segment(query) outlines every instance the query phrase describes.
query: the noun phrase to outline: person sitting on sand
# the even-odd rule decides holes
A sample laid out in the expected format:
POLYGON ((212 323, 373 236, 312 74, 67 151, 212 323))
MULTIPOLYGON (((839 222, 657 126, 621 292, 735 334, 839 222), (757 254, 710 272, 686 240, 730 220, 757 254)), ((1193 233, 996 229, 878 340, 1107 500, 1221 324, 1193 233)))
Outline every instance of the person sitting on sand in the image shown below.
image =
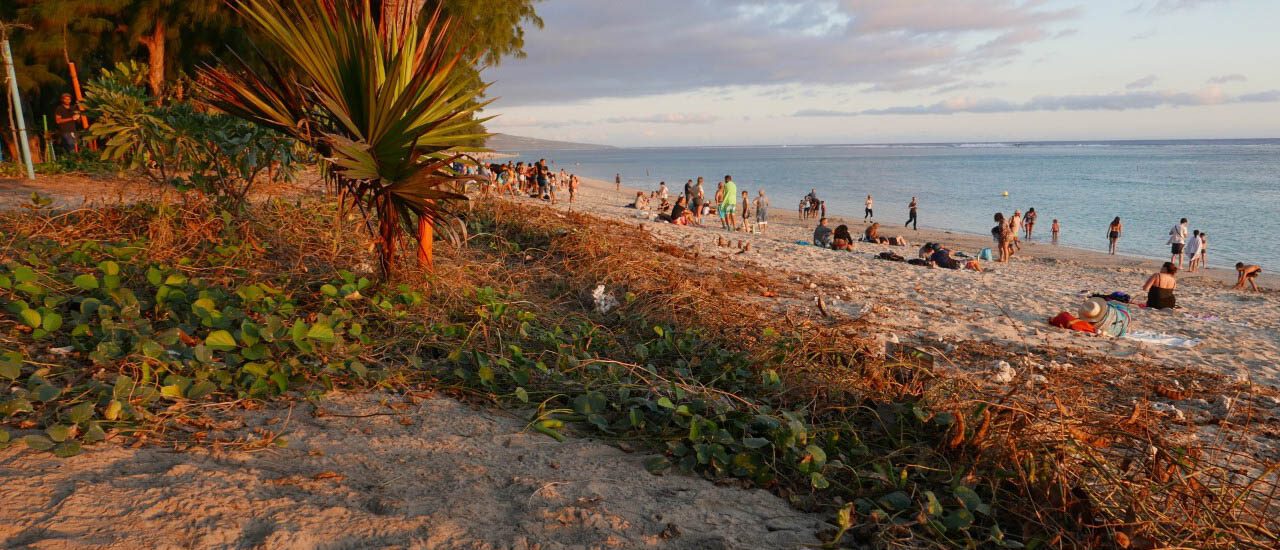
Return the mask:
POLYGON ((848 251, 853 251, 853 239, 849 231, 848 226, 843 224, 836 227, 832 241, 831 248, 835 250, 848 251))
POLYGON ((816 246, 827 248, 831 247, 832 243, 833 232, 827 225, 827 218, 821 218, 817 227, 815 228, 813 236, 813 244, 816 246))
POLYGON ((1174 293, 1176 286, 1176 275, 1179 269, 1171 262, 1165 262, 1159 272, 1151 276, 1143 286, 1143 290, 1148 292, 1147 301, 1147 307, 1154 309, 1171 309, 1176 307, 1176 300, 1174 293))
POLYGON ((648 200, 643 192, 637 192, 635 200, 630 204, 626 205, 625 208, 631 208, 643 210, 648 208, 648 200))
POLYGON ((1260 291, 1256 284, 1256 280, 1262 271, 1261 267, 1257 265, 1249 265, 1239 262, 1235 266, 1238 273, 1238 280, 1233 289, 1244 290, 1246 282, 1252 290, 1259 293, 1260 291))
POLYGON ((881 242, 879 232, 880 227, 878 223, 873 223, 865 229, 863 241, 870 243, 874 243, 878 244, 881 242))
POLYGON ((680 197, 672 207, 670 213, 667 217, 667 221, 673 224, 687 226, 695 224, 691 213, 687 208, 687 202, 684 197, 680 197))

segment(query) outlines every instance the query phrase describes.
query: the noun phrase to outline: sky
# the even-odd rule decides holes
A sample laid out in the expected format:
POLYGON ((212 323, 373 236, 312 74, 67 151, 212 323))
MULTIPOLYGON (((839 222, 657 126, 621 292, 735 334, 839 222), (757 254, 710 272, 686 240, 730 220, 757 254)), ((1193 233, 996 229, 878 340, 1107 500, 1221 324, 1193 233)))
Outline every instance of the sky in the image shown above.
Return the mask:
POLYGON ((530 137, 624 146, 670 146, 1066 140, 1257 138, 1280 136, 1280 0, 545 0, 537 5, 545 28, 526 30, 526 57, 507 59, 483 72, 495 101, 487 110, 490 130, 530 137))

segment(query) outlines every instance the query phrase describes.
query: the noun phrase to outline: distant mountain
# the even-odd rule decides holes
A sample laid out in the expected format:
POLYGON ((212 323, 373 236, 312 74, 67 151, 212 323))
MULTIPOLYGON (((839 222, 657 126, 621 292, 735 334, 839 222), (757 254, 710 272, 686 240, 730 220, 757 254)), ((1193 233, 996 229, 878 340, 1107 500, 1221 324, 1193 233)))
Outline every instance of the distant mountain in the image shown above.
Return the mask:
POLYGON ((615 149, 612 146, 566 142, 509 135, 499 133, 491 136, 486 143, 486 147, 496 152, 545 151, 574 150, 592 150, 615 149))

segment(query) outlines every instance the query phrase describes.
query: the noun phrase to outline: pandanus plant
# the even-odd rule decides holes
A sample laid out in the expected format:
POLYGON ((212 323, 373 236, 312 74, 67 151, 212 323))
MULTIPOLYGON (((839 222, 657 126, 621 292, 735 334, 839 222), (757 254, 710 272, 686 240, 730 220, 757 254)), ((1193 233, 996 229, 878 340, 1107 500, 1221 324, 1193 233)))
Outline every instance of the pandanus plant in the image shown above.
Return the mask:
POLYGON ((474 113, 487 104, 476 101, 483 92, 453 69, 464 60, 453 45, 449 22, 437 8, 431 13, 395 12, 378 17, 368 0, 239 0, 231 4, 276 55, 259 55, 262 70, 254 71, 237 55, 234 65, 201 70, 210 102, 225 111, 292 136, 314 149, 323 161, 323 172, 345 207, 354 204, 363 214, 377 244, 383 275, 389 274, 396 263, 397 243, 405 233, 416 233, 419 262, 430 270, 434 233, 449 228, 450 205, 467 198, 461 193, 463 179, 450 168, 461 156, 453 151, 479 136, 469 131, 474 113))

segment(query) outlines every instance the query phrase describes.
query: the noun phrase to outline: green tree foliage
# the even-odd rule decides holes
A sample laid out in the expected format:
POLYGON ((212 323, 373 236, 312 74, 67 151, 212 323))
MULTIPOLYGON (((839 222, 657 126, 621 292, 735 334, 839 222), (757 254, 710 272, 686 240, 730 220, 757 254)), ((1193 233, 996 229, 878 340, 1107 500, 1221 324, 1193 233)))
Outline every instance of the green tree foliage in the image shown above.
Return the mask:
POLYGON ((431 238, 440 220, 448 215, 447 201, 466 198, 450 190, 459 180, 448 167, 456 158, 449 152, 473 137, 464 133, 478 105, 474 98, 484 90, 457 76, 461 56, 450 45, 454 37, 446 21, 435 18, 404 18, 398 26, 377 20, 378 12, 361 0, 320 0, 314 17, 296 17, 301 0, 247 0, 237 6, 263 43, 281 54, 282 61, 262 60, 267 70, 256 73, 247 67, 202 70, 211 102, 227 112, 291 136, 313 148, 327 163, 326 175, 344 197, 364 211, 376 212, 378 223, 376 235, 384 274, 391 271, 402 229, 412 231, 416 222, 420 261, 431 266, 431 238))

